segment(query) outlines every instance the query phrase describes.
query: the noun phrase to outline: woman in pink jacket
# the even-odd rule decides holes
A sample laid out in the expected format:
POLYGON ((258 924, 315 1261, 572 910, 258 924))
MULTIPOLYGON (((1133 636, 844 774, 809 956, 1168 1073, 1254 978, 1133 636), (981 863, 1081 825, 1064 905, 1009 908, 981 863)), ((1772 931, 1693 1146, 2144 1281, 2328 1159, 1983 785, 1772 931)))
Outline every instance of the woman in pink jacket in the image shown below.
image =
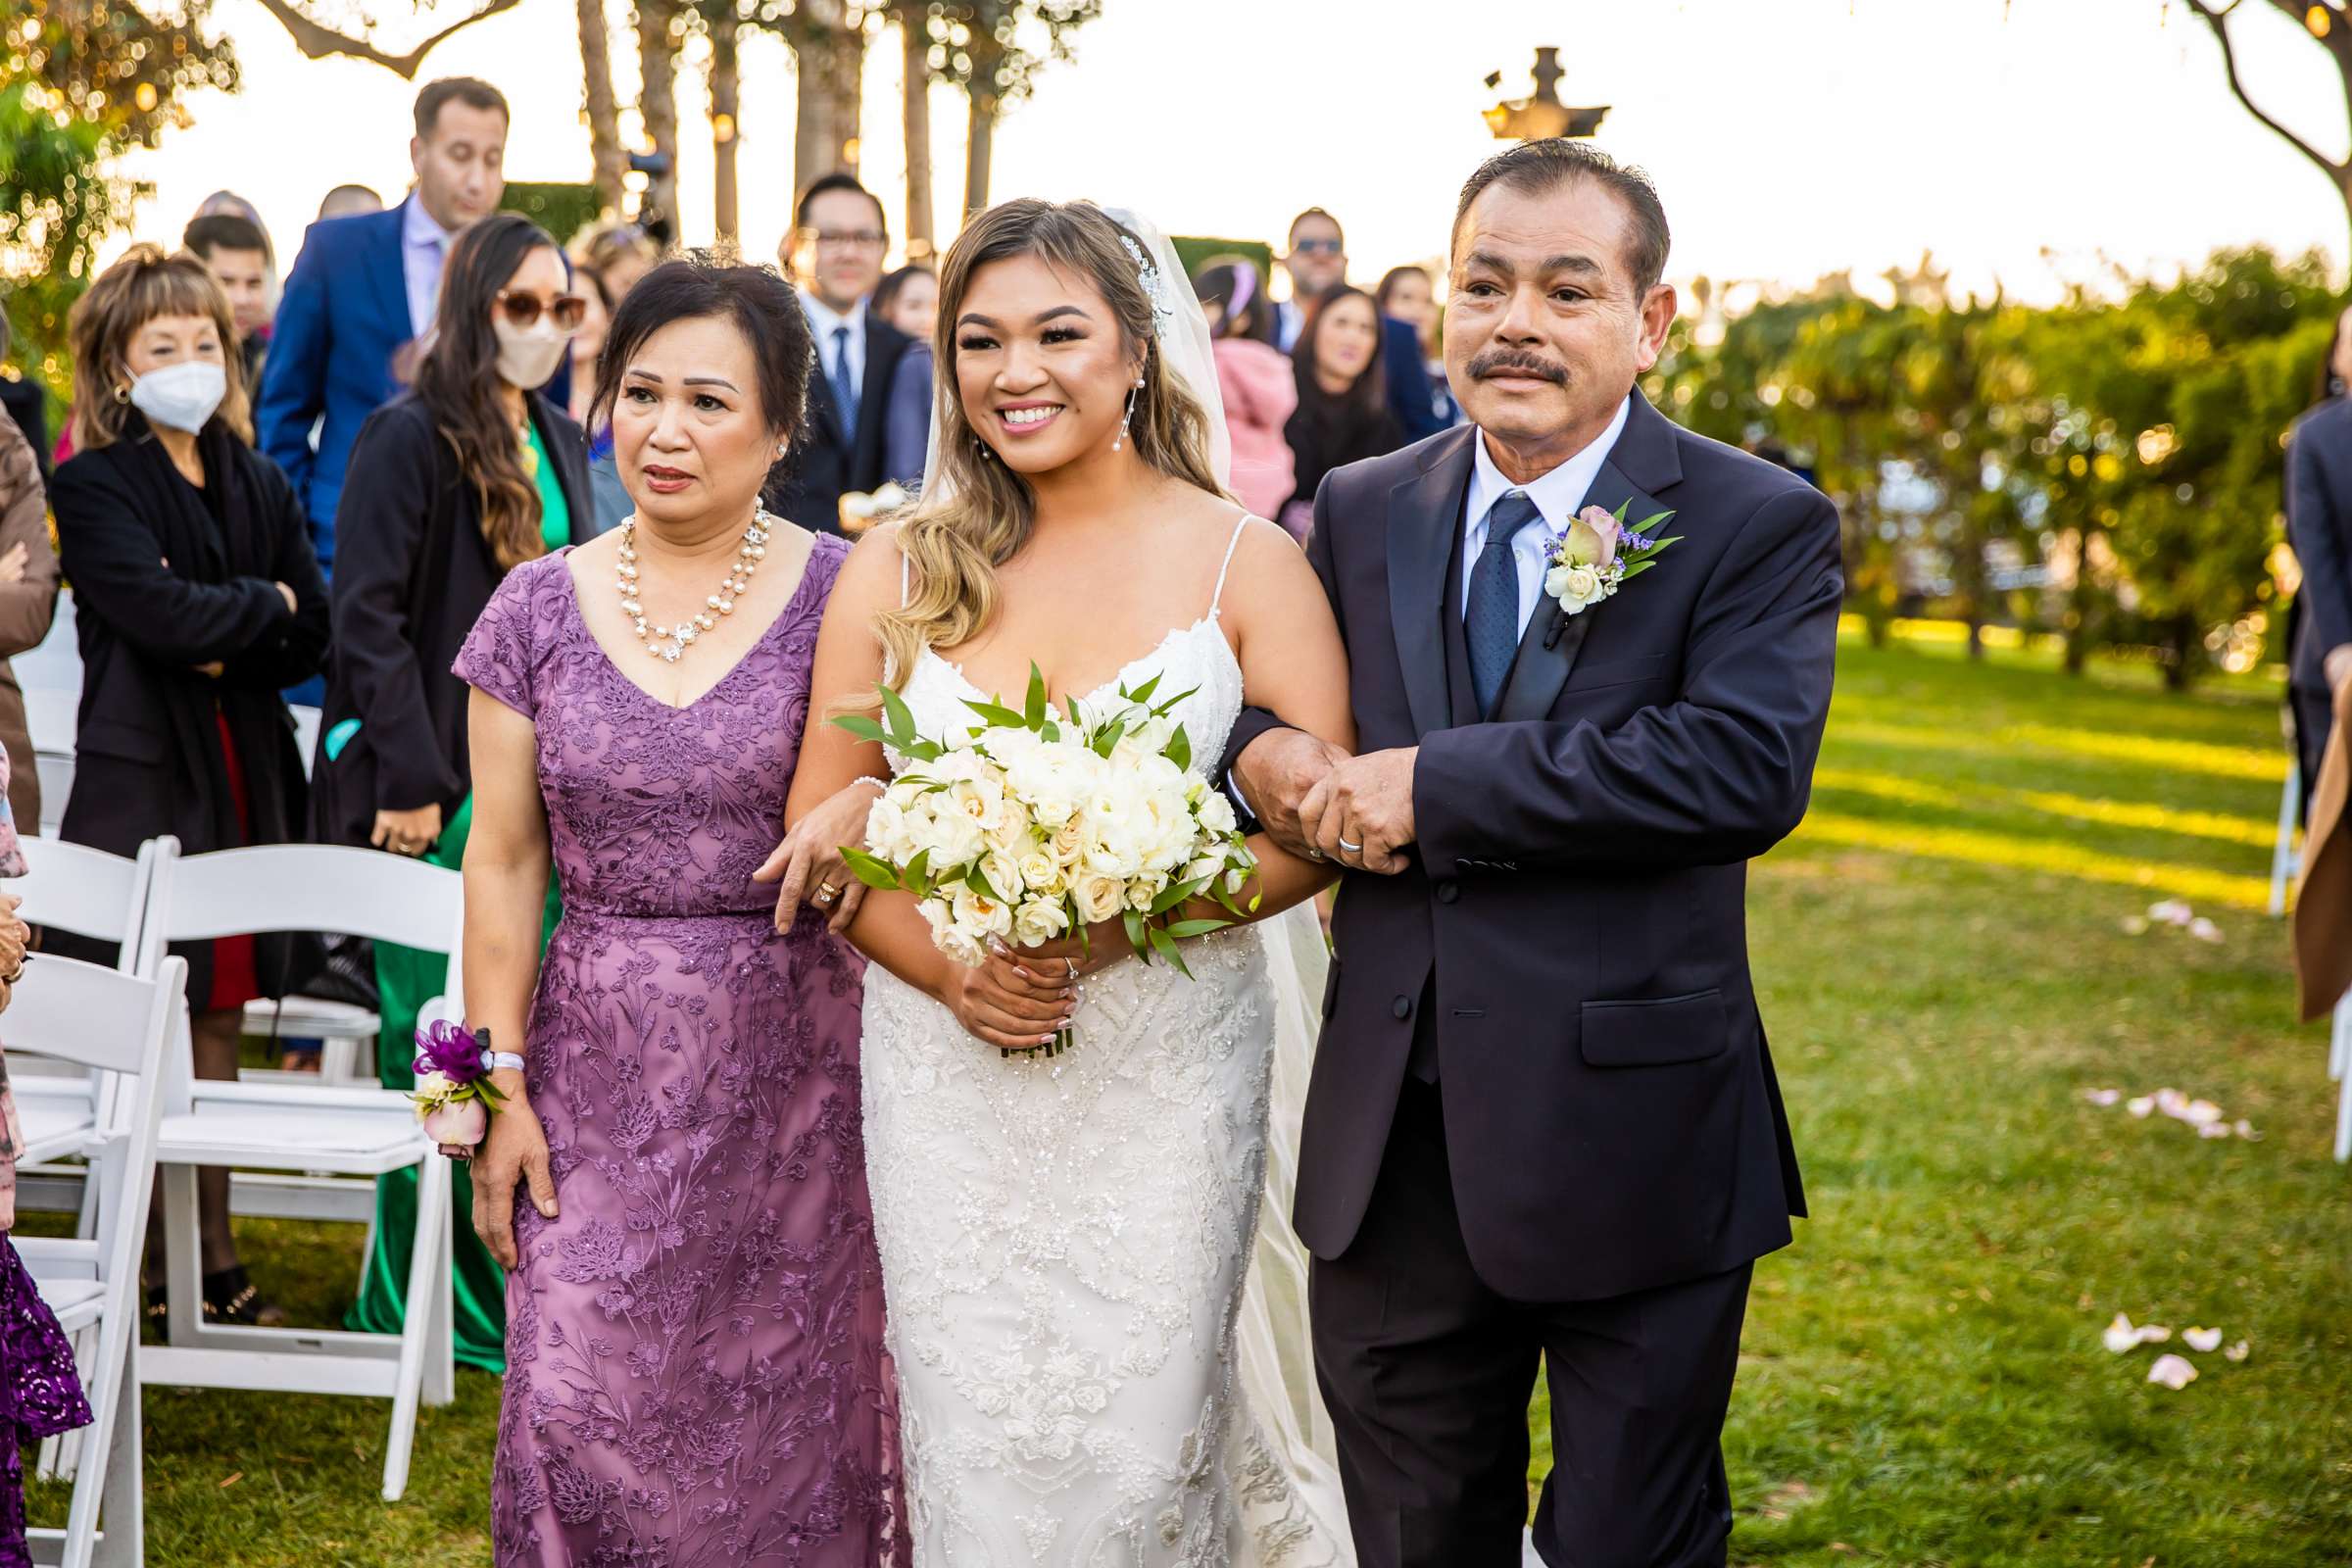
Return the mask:
POLYGON ((1237 498, 1255 514, 1272 519, 1296 487, 1293 458, 1283 430, 1297 405, 1298 393, 1292 363, 1270 344, 1273 313, 1254 266, 1246 260, 1208 266, 1195 279, 1195 289, 1211 323, 1214 357, 1232 448, 1232 487, 1237 498))

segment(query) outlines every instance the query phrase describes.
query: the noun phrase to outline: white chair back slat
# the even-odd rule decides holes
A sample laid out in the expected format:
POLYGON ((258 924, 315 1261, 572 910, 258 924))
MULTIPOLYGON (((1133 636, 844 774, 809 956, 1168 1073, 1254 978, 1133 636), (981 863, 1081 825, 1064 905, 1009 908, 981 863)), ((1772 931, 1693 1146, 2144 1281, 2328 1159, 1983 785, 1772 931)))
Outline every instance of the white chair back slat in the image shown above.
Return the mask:
POLYGON ((49 1057, 118 1074, 149 1072, 141 1062, 142 1037, 156 986, 148 979, 56 956, 31 955, 12 998, 0 1030, 10 1053, 49 1057), (73 974, 72 982, 61 984, 48 977, 59 969, 73 974))
POLYGON ((463 879, 457 871, 374 851, 336 846, 272 845, 179 857, 175 849, 170 901, 149 903, 158 915, 142 939, 151 956, 170 943, 265 932, 309 931, 334 932, 434 952, 447 951, 462 920, 463 879))
POLYGON ((137 964, 141 922, 149 900, 151 872, 159 850, 154 842, 143 845, 134 859, 80 845, 45 837, 23 837, 20 841, 27 865, 27 876, 8 890, 22 896, 21 917, 36 925, 55 928, 91 940, 118 944, 118 967, 128 973, 137 964))

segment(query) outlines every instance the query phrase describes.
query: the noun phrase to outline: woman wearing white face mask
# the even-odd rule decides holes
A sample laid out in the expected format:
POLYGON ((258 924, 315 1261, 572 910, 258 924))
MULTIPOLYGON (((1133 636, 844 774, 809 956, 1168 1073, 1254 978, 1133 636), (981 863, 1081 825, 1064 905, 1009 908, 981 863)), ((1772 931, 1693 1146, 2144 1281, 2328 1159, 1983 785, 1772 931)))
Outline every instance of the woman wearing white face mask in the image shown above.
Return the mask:
MULTIPOLYGON (((74 588, 83 676, 74 783, 63 816, 62 837, 128 857, 148 838, 172 833, 186 854, 302 839, 308 810, 303 771, 280 690, 315 675, 323 663, 328 622, 325 591, 300 505, 282 471, 251 447, 252 429, 229 304, 200 261, 141 244, 100 276, 74 309, 70 324, 74 366, 74 459, 57 468, 51 491, 64 574, 74 588)), ((174 948, 189 956, 195 1069, 204 1078, 234 1078, 241 1007, 250 999, 282 991, 294 961, 289 938, 262 935, 174 948)), ((275 1317, 244 1276, 227 1224, 225 1170, 199 1175, 205 1316, 235 1324, 275 1317)))
MULTIPOLYGON (((472 822, 466 687, 450 670, 466 634, 509 570, 596 532, 583 433, 562 407, 539 392, 567 355, 587 305, 550 235, 518 214, 494 214, 459 233, 443 272, 434 327, 418 362, 414 390, 373 414, 359 433, 337 514, 332 650, 314 791, 317 837, 459 866, 472 822)), ((444 989, 444 960, 381 943, 375 949, 382 1024, 379 1072, 387 1087, 410 1087, 416 1008, 444 989)), ((414 1214, 414 1172, 381 1184, 375 1246, 352 1326, 398 1333, 414 1214)), ((495 1370, 504 1363, 503 1279, 463 1217, 458 1223, 457 1330, 459 1359, 495 1370)), ((461 1166, 459 1216, 468 1213, 461 1166)))

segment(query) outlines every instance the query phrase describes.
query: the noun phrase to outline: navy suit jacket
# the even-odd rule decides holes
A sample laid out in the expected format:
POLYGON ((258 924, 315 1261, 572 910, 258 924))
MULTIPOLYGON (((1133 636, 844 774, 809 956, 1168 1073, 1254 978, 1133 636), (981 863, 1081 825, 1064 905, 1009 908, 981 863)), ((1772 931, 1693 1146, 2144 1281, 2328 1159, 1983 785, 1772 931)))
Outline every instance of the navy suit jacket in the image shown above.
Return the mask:
POLYGON ((258 444, 291 478, 308 519, 321 567, 331 571, 337 505, 350 453, 367 418, 401 390, 394 365, 401 349, 416 335, 410 318, 401 244, 405 203, 383 212, 314 222, 284 285, 256 412, 258 444), (317 450, 312 447, 313 426, 319 426, 317 450))
POLYGON ((2298 621, 2290 654, 2290 671, 2295 685, 2323 695, 2328 690, 2322 666, 2328 650, 2352 640, 2352 400, 2331 399, 2303 416, 2294 426, 2287 446, 2285 490, 2287 534, 2303 572, 2298 621))
POLYGON ((1387 402, 1409 445, 1446 428, 1448 421, 1440 416, 1417 333, 1409 323, 1384 315, 1382 321, 1387 402))
MULTIPOLYGON (((1628 423, 1585 499, 1641 520, 1671 508, 1676 544, 1616 596, 1571 618, 1540 600, 1491 720, 1471 705, 1458 593, 1463 509, 1478 432, 1468 427, 1330 473, 1318 491, 1308 550, 1347 640, 1359 752, 1418 746, 1413 790, 1418 844, 1401 875, 1348 874, 1334 916, 1335 956, 1304 1113, 1296 1195, 1297 1231, 1319 1258, 1344 1254, 1367 1212, 1417 1033, 1426 1032, 1440 1069, 1446 1145, 1461 1240, 1480 1278, 1513 1300, 1595 1299, 1724 1272, 1788 1242, 1802 1188, 1749 974, 1744 918, 1745 868, 1802 817, 1830 699, 1841 587, 1838 522, 1829 499, 1776 466, 1676 427, 1636 394, 1628 423)), ((1236 728, 1226 763, 1278 719, 1252 709, 1236 728)))

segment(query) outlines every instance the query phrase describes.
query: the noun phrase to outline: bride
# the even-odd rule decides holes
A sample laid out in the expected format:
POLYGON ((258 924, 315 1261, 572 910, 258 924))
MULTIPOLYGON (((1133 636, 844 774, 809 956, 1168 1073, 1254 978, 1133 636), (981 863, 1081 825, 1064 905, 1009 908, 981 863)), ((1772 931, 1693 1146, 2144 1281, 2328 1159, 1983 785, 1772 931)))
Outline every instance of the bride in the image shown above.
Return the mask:
MULTIPOLYGON (((902 1403, 909 1531, 919 1567, 1346 1564, 1346 1525, 1309 1377, 1300 1252, 1281 1211, 1264 1212, 1270 1099, 1287 1094, 1293 1115, 1275 1138, 1280 1192, 1314 1022, 1301 979, 1320 975, 1322 947, 1304 903, 1333 876, 1261 839, 1258 921, 1188 943, 1192 977, 1137 961, 1115 918, 1079 944, 1000 955, 976 970, 946 959, 908 895, 866 897, 847 934, 870 957, 863 1023, 865 1146, 902 1403), (1006 1054, 1048 1040, 1066 1019, 1077 1043, 1061 1055, 1006 1054)), ((821 702, 863 708, 886 679, 933 736, 971 722, 966 701, 1023 691, 1036 664, 1057 703, 1100 700, 1157 676, 1202 770, 1212 769, 1246 699, 1344 748, 1352 742, 1344 650, 1324 593, 1295 543, 1225 494, 1226 443, 1203 319, 1170 246, 1135 218, 1026 199, 990 209, 963 230, 940 275, 939 382, 928 485, 912 514, 862 539, 842 570, 817 645, 811 688, 821 702)), ((822 722, 810 726, 793 788, 792 817, 891 765, 881 749, 822 722)))

